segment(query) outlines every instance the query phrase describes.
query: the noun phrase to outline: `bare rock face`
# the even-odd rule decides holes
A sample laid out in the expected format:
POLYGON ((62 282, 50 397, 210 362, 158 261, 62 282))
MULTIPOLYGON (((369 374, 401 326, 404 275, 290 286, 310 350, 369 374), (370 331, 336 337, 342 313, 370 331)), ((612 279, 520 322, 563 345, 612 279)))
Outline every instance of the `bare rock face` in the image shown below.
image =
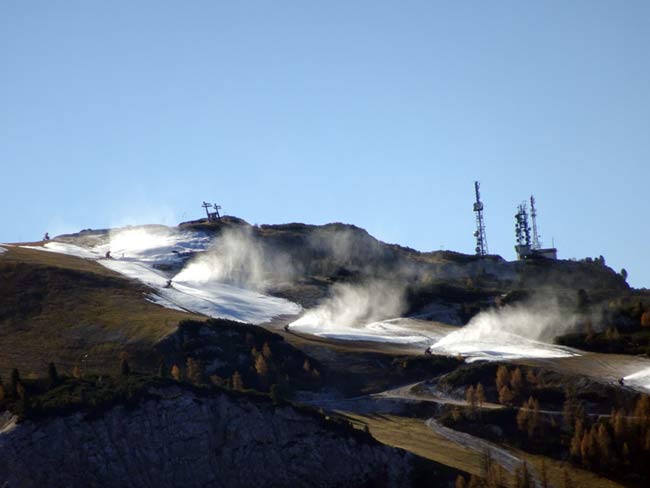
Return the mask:
POLYGON ((412 471, 411 456, 399 450, 380 445, 361 433, 357 434, 331 425, 317 415, 287 405, 275 406, 265 399, 254 399, 222 393, 204 396, 174 386, 153 392, 153 396, 135 408, 116 406, 94 419, 86 418, 80 413, 38 421, 26 421, 17 424, 5 418, 0 429, 0 486, 4 488, 25 487, 164 487, 333 486, 356 486, 380 482, 392 486, 410 486, 412 471))

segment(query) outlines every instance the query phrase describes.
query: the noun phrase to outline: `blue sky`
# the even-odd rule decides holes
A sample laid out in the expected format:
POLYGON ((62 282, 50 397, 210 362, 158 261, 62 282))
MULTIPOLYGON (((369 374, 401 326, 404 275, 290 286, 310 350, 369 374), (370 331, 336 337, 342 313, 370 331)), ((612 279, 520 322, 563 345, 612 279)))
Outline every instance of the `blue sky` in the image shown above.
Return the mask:
POLYGON ((202 200, 220 202, 225 212, 255 223, 344 221, 362 226, 378 238, 423 250, 450 249, 473 253, 473 180, 481 180, 490 251, 514 259, 514 214, 518 203, 534 194, 538 202, 540 232, 546 245, 554 238, 561 258, 604 255, 611 267, 628 269, 631 285, 650 287, 648 196, 650 177, 650 3, 645 1, 439 2, 326 1, 174 2, 5 1, 0 4, 0 242, 38 240, 46 230, 52 234, 133 223, 174 223, 202 216, 202 200))

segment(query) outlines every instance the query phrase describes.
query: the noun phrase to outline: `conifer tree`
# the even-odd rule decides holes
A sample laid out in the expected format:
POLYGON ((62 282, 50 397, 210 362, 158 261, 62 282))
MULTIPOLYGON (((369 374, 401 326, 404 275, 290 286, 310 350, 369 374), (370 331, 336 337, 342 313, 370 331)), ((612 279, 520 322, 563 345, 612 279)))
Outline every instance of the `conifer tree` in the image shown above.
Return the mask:
POLYGON ((272 352, 268 342, 264 342, 262 349, 262 355, 263 355, 265 359, 269 360, 272 356, 272 352))
POLYGON ((612 442, 611 437, 605 424, 598 424, 596 439, 598 449, 600 464, 601 468, 606 468, 612 464, 612 442))
POLYGON ((522 431, 527 431, 528 419, 530 413, 528 409, 528 404, 526 401, 519 410, 516 417, 516 421, 518 430, 522 431))
POLYGON ((237 390, 243 390, 244 386, 242 378, 239 372, 235 371, 231 377, 232 389, 237 390))
POLYGON ((534 370, 530 367, 527 371, 526 378, 526 382, 530 385, 538 385, 539 383, 539 379, 535 374, 534 370))
POLYGON ((465 488, 467 487, 467 483, 465 479, 462 475, 459 474, 456 479, 455 484, 455 488, 465 488))
POLYGON ((18 384, 21 382, 19 370, 15 368, 13 369, 12 370, 11 375, 10 392, 12 397, 16 398, 18 394, 17 390, 18 384))
POLYGON ((196 385, 202 384, 203 382, 202 366, 200 362, 189 356, 186 361, 186 376, 188 381, 196 385))
POLYGON ((518 366, 512 373, 510 379, 510 386, 514 397, 519 398, 523 394, 524 382, 523 377, 521 371, 518 366))
POLYGON ((131 373, 131 369, 129 364, 126 358, 121 359, 120 367, 120 371, 121 375, 126 376, 130 375, 131 373))
POLYGON ((259 382, 262 388, 266 388, 268 385, 268 366, 265 359, 263 354, 259 354, 255 362, 255 369, 257 373, 259 382))
POLYGON ((55 386, 59 383, 59 379, 58 374, 56 367, 53 362, 50 362, 48 366, 48 377, 49 387, 51 388, 55 386))
POLYGON ((273 384, 270 389, 269 395, 273 403, 276 405, 278 404, 281 398, 279 386, 277 384, 273 384))
POLYGON ((174 364, 171 369, 170 373, 172 378, 177 381, 180 381, 181 379, 181 372, 179 367, 175 364, 174 364))
POLYGON ((499 391, 498 393, 499 397, 499 402, 507 405, 511 404, 514 398, 512 392, 508 386, 507 385, 503 385, 499 391))
POLYGON ((501 390, 503 386, 509 386, 510 382, 510 375, 507 367, 503 365, 499 365, 497 369, 496 378, 495 382, 497 391, 501 390))
POLYGON ((479 382, 476 387, 475 392, 476 401, 478 405, 479 408, 482 408, 483 404, 486 400, 484 387, 483 387, 482 383, 479 382))
POLYGON ((158 376, 162 378, 167 378, 167 369, 165 364, 162 360, 159 364, 158 372, 158 376))
POLYGON ((465 393, 465 399, 469 406, 472 413, 474 413, 476 406, 476 397, 474 387, 470 385, 466 390, 465 393))

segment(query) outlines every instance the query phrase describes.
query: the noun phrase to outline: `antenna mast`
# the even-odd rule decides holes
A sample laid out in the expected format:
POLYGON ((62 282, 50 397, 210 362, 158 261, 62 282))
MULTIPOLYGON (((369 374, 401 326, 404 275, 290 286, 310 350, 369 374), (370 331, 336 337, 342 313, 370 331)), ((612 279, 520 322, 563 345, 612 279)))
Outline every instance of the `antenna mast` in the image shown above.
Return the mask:
POLYGON ((524 246, 529 249, 531 244, 530 232, 530 228, 528 225, 528 215, 526 206, 525 202, 518 206, 518 211, 515 216, 516 222, 515 230, 516 234, 516 241, 518 246, 524 246))
POLYGON ((475 181, 475 192, 476 200, 473 206, 473 209, 476 215, 476 230, 474 233, 476 240, 476 255, 483 256, 488 254, 488 248, 483 212, 483 204, 480 199, 480 194, 479 190, 480 186, 478 181, 475 181))
POLYGON ((541 244, 540 237, 538 233, 537 224, 536 220, 537 212, 535 206, 535 201, 534 196, 531 195, 530 199, 531 211, 530 213, 532 222, 532 249, 536 250, 541 249, 541 244))

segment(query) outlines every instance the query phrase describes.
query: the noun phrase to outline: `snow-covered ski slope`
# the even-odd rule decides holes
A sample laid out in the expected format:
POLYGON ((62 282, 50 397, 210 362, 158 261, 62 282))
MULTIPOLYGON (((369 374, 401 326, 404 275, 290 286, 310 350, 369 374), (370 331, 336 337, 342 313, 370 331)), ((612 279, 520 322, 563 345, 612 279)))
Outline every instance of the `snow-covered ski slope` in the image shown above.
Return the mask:
POLYGON ((255 324, 265 323, 279 316, 297 315, 302 309, 299 305, 284 299, 274 297, 221 282, 180 280, 175 279, 176 272, 165 271, 159 268, 167 266, 178 268, 184 261, 182 257, 192 252, 207 251, 212 244, 210 237, 200 232, 187 232, 160 226, 147 226, 118 229, 107 233, 105 237, 92 240, 79 238, 75 243, 53 241, 45 243, 43 247, 33 245, 29 248, 76 256, 81 258, 94 260, 104 266, 129 278, 140 281, 152 289, 147 299, 164 307, 198 313, 215 318, 225 318, 255 324), (171 278, 173 283, 172 287, 165 286, 171 278), (110 258, 105 257, 110 250, 110 258))
POLYGON ((310 316, 306 315, 290 324, 290 330, 300 333, 316 335, 320 337, 343 340, 358 341, 384 342, 394 344, 415 345, 423 349, 434 341, 440 340, 456 328, 439 323, 413 319, 404 317, 372 322, 367 324, 357 325, 349 325, 313 322, 309 320, 310 316))

